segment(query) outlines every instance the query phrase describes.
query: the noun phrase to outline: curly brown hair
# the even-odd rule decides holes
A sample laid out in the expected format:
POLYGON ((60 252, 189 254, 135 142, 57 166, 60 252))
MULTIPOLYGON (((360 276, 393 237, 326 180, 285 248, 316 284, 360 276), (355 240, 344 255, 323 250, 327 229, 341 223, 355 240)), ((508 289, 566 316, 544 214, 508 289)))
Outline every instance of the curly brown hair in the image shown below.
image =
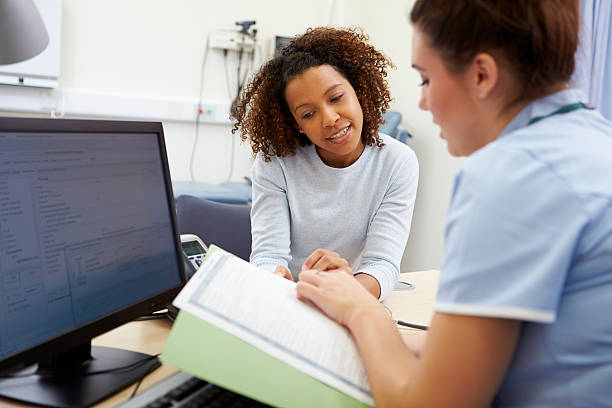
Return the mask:
POLYGON ((391 99, 387 81, 387 67, 395 68, 390 59, 367 43, 369 37, 358 29, 339 29, 326 27, 310 28, 303 34, 295 37, 281 49, 280 54, 264 64, 242 91, 238 100, 232 107, 231 116, 236 120, 232 132, 240 131, 242 141, 249 139, 254 155, 261 151, 265 161, 269 161, 271 156, 286 156, 295 155, 297 143, 303 146, 311 143, 308 138, 297 130, 297 125, 286 103, 284 94, 287 84, 296 76, 312 67, 328 64, 346 78, 354 89, 363 112, 362 140, 364 144, 384 146, 378 134, 378 128, 383 122, 382 116, 389 107, 391 99))

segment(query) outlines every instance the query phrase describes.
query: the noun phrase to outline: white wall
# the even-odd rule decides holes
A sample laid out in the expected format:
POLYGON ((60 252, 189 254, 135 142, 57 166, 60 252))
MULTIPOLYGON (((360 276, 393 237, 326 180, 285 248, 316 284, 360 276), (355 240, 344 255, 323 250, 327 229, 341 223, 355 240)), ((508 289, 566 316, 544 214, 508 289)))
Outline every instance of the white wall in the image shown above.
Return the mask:
MULTIPOLYGON (((181 109, 197 102, 200 86, 202 60, 208 33, 220 29, 231 29, 238 20, 256 20, 260 41, 265 48, 273 34, 292 35, 302 32, 308 27, 328 24, 363 27, 374 45, 384 51, 399 67, 388 76, 394 100, 392 107, 403 114, 403 125, 415 135, 410 144, 418 156, 421 169, 420 183, 411 234, 402 265, 404 271, 440 267, 443 252, 442 245, 443 224, 453 177, 459 162, 448 155, 429 114, 421 111, 417 107, 420 92, 418 75, 410 68, 411 29, 406 16, 411 1, 395 0, 312 0, 308 2, 293 0, 227 0, 222 2, 207 0, 63 0, 60 87, 55 91, 19 89, 0 85, 0 98, 8 96, 18 98, 25 93, 53 100, 47 104, 60 114, 62 110, 62 95, 86 95, 91 100, 105 100, 118 106, 122 103, 141 104, 145 111, 148 101, 167 101, 167 117, 172 117, 172 109, 181 109)), ((249 173, 251 158, 248 145, 239 145, 237 136, 230 135, 230 126, 200 124, 194 170, 197 180, 213 182, 225 181, 230 172, 229 163, 233 139, 235 156, 232 180, 239 180, 249 173)), ((189 160, 195 134, 194 122, 166 120, 164 126, 171 173, 174 180, 190 179, 189 160)), ((204 99, 211 100, 229 99, 221 50, 209 50, 202 89, 204 99)), ((234 84, 236 55, 230 55, 229 63, 231 80, 234 84)), ((89 116, 96 117, 95 107, 89 116)))
MULTIPOLYGON (((291 13, 295 18, 288 19, 281 17, 289 8, 276 1, 268 0, 249 1, 239 0, 220 1, 202 0, 168 1, 164 0, 64 0, 64 21, 61 87, 68 89, 75 89, 116 94, 197 100, 200 88, 201 68, 207 35, 215 30, 236 28, 235 21, 256 20, 260 38, 265 39, 276 33, 295 34, 312 25, 324 24, 327 1, 323 0, 291 4, 291 13)), ((239 145, 237 136, 231 136, 228 125, 200 125, 194 172, 198 180, 214 182, 225 181, 231 170, 235 181, 248 174, 250 166, 250 152, 247 145, 239 145), (229 168, 233 137, 235 148, 235 169, 229 168)), ((186 180, 190 178, 188 164, 196 128, 192 123, 164 122, 171 173, 174 179, 186 180)), ((202 89, 204 99, 229 99, 221 50, 209 50, 202 89)), ((235 53, 229 53, 230 80, 235 90, 234 74, 237 59, 235 53)))

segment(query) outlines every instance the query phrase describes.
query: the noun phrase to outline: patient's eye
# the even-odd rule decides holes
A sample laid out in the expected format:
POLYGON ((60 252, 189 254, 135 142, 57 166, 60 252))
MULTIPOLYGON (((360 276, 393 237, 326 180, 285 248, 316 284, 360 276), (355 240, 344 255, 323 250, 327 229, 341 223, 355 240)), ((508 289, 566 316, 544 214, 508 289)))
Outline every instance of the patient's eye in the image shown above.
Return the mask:
POLYGON ((423 78, 421 83, 418 85, 421 87, 429 84, 429 79, 427 79, 423 78))
POLYGON ((331 98, 331 102, 336 102, 340 100, 341 100, 344 95, 345 94, 338 94, 331 98))

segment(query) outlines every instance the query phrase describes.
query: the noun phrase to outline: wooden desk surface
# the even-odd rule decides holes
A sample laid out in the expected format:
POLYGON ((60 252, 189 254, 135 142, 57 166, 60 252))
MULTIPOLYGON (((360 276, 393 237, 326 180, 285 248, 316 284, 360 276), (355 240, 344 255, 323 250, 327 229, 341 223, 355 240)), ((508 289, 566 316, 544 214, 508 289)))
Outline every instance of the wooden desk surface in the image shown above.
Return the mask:
POLYGON ((383 303, 385 305, 391 309, 394 320, 402 320, 407 322, 428 325, 433 314, 433 308, 437 291, 439 276, 439 270, 426 270, 424 271, 402 273, 399 280, 413 284, 415 288, 411 290, 397 290, 392 292, 383 303))
MULTIPOLYGON (((416 289, 392 292, 383 303, 392 310, 393 318, 413 323, 429 324, 438 284, 439 273, 436 269, 426 271, 401 273, 400 281, 408 282, 414 285, 416 289)), ((172 323, 166 318, 146 321, 136 321, 128 323, 93 339, 92 344, 101 346, 118 347, 150 354, 158 354, 162 351, 171 328, 172 323)), ((163 365, 145 378, 137 391, 141 392, 176 372, 174 368, 163 365)), ((114 407, 128 400, 136 385, 132 385, 93 407, 98 408, 107 408, 114 407)), ((27 405, 0 399, 0 407, 27 407, 27 405)))

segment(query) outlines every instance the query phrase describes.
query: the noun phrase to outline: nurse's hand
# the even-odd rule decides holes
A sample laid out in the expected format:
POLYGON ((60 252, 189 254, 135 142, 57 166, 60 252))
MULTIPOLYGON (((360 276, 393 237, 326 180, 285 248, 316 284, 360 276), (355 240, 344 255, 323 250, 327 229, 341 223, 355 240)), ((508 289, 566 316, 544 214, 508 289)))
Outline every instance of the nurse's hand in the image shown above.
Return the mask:
POLYGON ((293 278, 291 272, 285 267, 279 264, 273 273, 278 275, 286 279, 293 281, 293 278))
POLYGON ((302 266, 302 271, 307 270, 315 270, 326 271, 334 269, 341 269, 350 275, 354 274, 349 266, 348 262, 337 253, 319 248, 317 249, 307 258, 302 266))
POLYGON ((328 316, 344 326, 350 327, 352 319, 371 308, 381 307, 377 299, 370 294, 357 280, 353 278, 351 272, 341 268, 323 272, 315 270, 307 270, 300 273, 297 285, 297 295, 300 300, 307 300, 312 302, 328 316))
POLYGON ((380 285, 377 279, 372 276, 365 273, 358 273, 357 275, 353 275, 353 271, 350 267, 348 261, 343 258, 337 253, 319 248, 312 253, 306 260, 302 266, 302 271, 307 270, 315 270, 324 271, 337 270, 342 271, 349 275, 354 277, 360 284, 366 288, 368 292, 378 299, 380 297, 381 291, 380 285))

